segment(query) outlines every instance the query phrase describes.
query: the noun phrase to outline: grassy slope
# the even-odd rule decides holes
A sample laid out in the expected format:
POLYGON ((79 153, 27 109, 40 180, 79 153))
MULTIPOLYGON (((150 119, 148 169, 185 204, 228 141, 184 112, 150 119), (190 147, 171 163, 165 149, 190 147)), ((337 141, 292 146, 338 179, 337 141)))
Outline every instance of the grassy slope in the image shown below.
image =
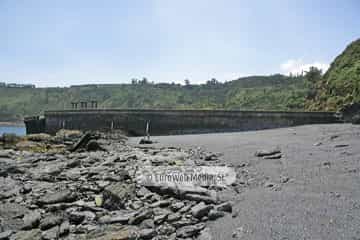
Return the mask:
POLYGON ((70 101, 91 100, 96 99, 99 103, 99 107, 106 108, 147 108, 170 109, 221 109, 266 110, 302 110, 304 106, 306 90, 303 78, 291 78, 280 75, 274 75, 272 76, 258 76, 243 78, 222 84, 210 85, 196 85, 184 86, 169 84, 156 84, 136 85, 124 84, 113 86, 87 86, 64 88, 21 89, 9 88, 0 88, 0 120, 9 120, 20 119, 24 116, 41 114, 44 110, 51 109, 63 109, 70 108, 70 101))

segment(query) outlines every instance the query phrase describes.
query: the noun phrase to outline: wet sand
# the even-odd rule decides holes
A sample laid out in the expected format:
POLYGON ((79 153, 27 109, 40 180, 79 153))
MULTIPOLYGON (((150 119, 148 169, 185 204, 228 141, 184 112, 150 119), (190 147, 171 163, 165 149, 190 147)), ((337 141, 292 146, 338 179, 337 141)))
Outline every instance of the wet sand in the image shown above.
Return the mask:
MULTIPOLYGON (((345 124, 329 124, 327 125, 311 125, 288 128, 232 133, 152 137, 159 142, 154 146, 171 146, 187 148, 198 146, 208 151, 224 153, 222 157, 229 165, 236 167, 240 179, 237 193, 233 195, 234 209, 239 215, 234 218, 229 215, 210 224, 213 239, 360 239, 360 126, 345 124), (263 159, 253 155, 257 150, 274 148, 279 147, 282 153, 282 159, 263 159)), ((129 143, 136 144, 139 138, 130 138, 129 143)))

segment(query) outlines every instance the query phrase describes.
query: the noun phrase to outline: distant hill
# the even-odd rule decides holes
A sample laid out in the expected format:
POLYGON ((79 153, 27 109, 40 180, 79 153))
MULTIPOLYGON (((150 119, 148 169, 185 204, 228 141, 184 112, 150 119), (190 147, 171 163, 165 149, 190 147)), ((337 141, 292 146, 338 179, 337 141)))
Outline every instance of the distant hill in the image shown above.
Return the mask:
POLYGON ((338 110, 343 106, 355 102, 360 102, 360 38, 347 46, 345 50, 331 63, 330 67, 316 86, 316 98, 308 103, 307 109, 312 110, 338 110))
POLYGON ((147 108, 162 109, 216 109, 251 110, 303 110, 306 97, 308 92, 305 82, 304 77, 291 77, 278 74, 269 76, 254 76, 242 78, 224 83, 221 83, 213 79, 202 85, 186 85, 162 83, 156 84, 140 81, 132 84, 104 85, 93 85, 75 86, 67 88, 0 88, 0 121, 20 120, 25 116, 42 114, 44 110, 55 109, 69 109, 72 101, 83 101, 98 100, 98 108, 139 108, 143 109, 147 108))

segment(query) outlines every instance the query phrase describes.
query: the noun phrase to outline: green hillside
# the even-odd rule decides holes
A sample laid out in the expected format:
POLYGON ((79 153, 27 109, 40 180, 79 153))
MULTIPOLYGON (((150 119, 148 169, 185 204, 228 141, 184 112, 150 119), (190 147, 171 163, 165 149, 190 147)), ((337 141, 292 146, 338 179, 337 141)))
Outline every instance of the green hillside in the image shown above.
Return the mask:
POLYGON ((303 110, 306 97, 308 93, 307 86, 303 77, 289 77, 278 74, 269 76, 256 76, 248 77, 224 83, 220 83, 213 79, 202 85, 158 84, 152 84, 145 81, 139 81, 132 84, 106 85, 97 85, 77 86, 66 88, 0 88, 0 121, 20 120, 25 116, 42 114, 44 110, 53 109, 69 109, 72 101, 82 101, 98 100, 98 108, 136 108, 175 109, 209 109, 266 110, 303 110))
POLYGON ((316 85, 316 98, 308 103, 308 109, 313 110, 338 110, 343 106, 355 102, 360 102, 360 38, 350 44, 332 63, 330 67, 323 77, 316 85))

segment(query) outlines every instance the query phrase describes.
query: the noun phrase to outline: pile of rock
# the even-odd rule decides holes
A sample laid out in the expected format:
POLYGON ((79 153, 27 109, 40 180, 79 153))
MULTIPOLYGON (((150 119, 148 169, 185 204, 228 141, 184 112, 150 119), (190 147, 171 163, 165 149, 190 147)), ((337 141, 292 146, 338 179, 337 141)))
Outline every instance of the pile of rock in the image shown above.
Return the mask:
MULTIPOLYGON (((225 202, 218 197, 220 189, 210 189, 200 186, 183 188, 158 187, 148 187, 138 184, 135 180, 138 169, 145 164, 156 166, 165 166, 187 164, 197 165, 221 162, 216 155, 196 150, 185 150, 174 148, 132 147, 125 144, 123 137, 118 141, 100 134, 96 138, 92 134, 87 142, 74 151, 74 146, 79 143, 82 137, 78 135, 70 139, 66 137, 58 138, 56 144, 71 146, 60 152, 53 151, 41 152, 10 150, 0 150, 0 239, 163 239, 192 239, 202 235, 210 236, 206 226, 206 222, 215 220, 232 211, 232 206, 230 202, 225 202), (90 142, 94 142, 102 149, 89 149, 90 142)), ((50 144, 55 138, 45 136, 38 136, 29 136, 29 141, 50 144)))

